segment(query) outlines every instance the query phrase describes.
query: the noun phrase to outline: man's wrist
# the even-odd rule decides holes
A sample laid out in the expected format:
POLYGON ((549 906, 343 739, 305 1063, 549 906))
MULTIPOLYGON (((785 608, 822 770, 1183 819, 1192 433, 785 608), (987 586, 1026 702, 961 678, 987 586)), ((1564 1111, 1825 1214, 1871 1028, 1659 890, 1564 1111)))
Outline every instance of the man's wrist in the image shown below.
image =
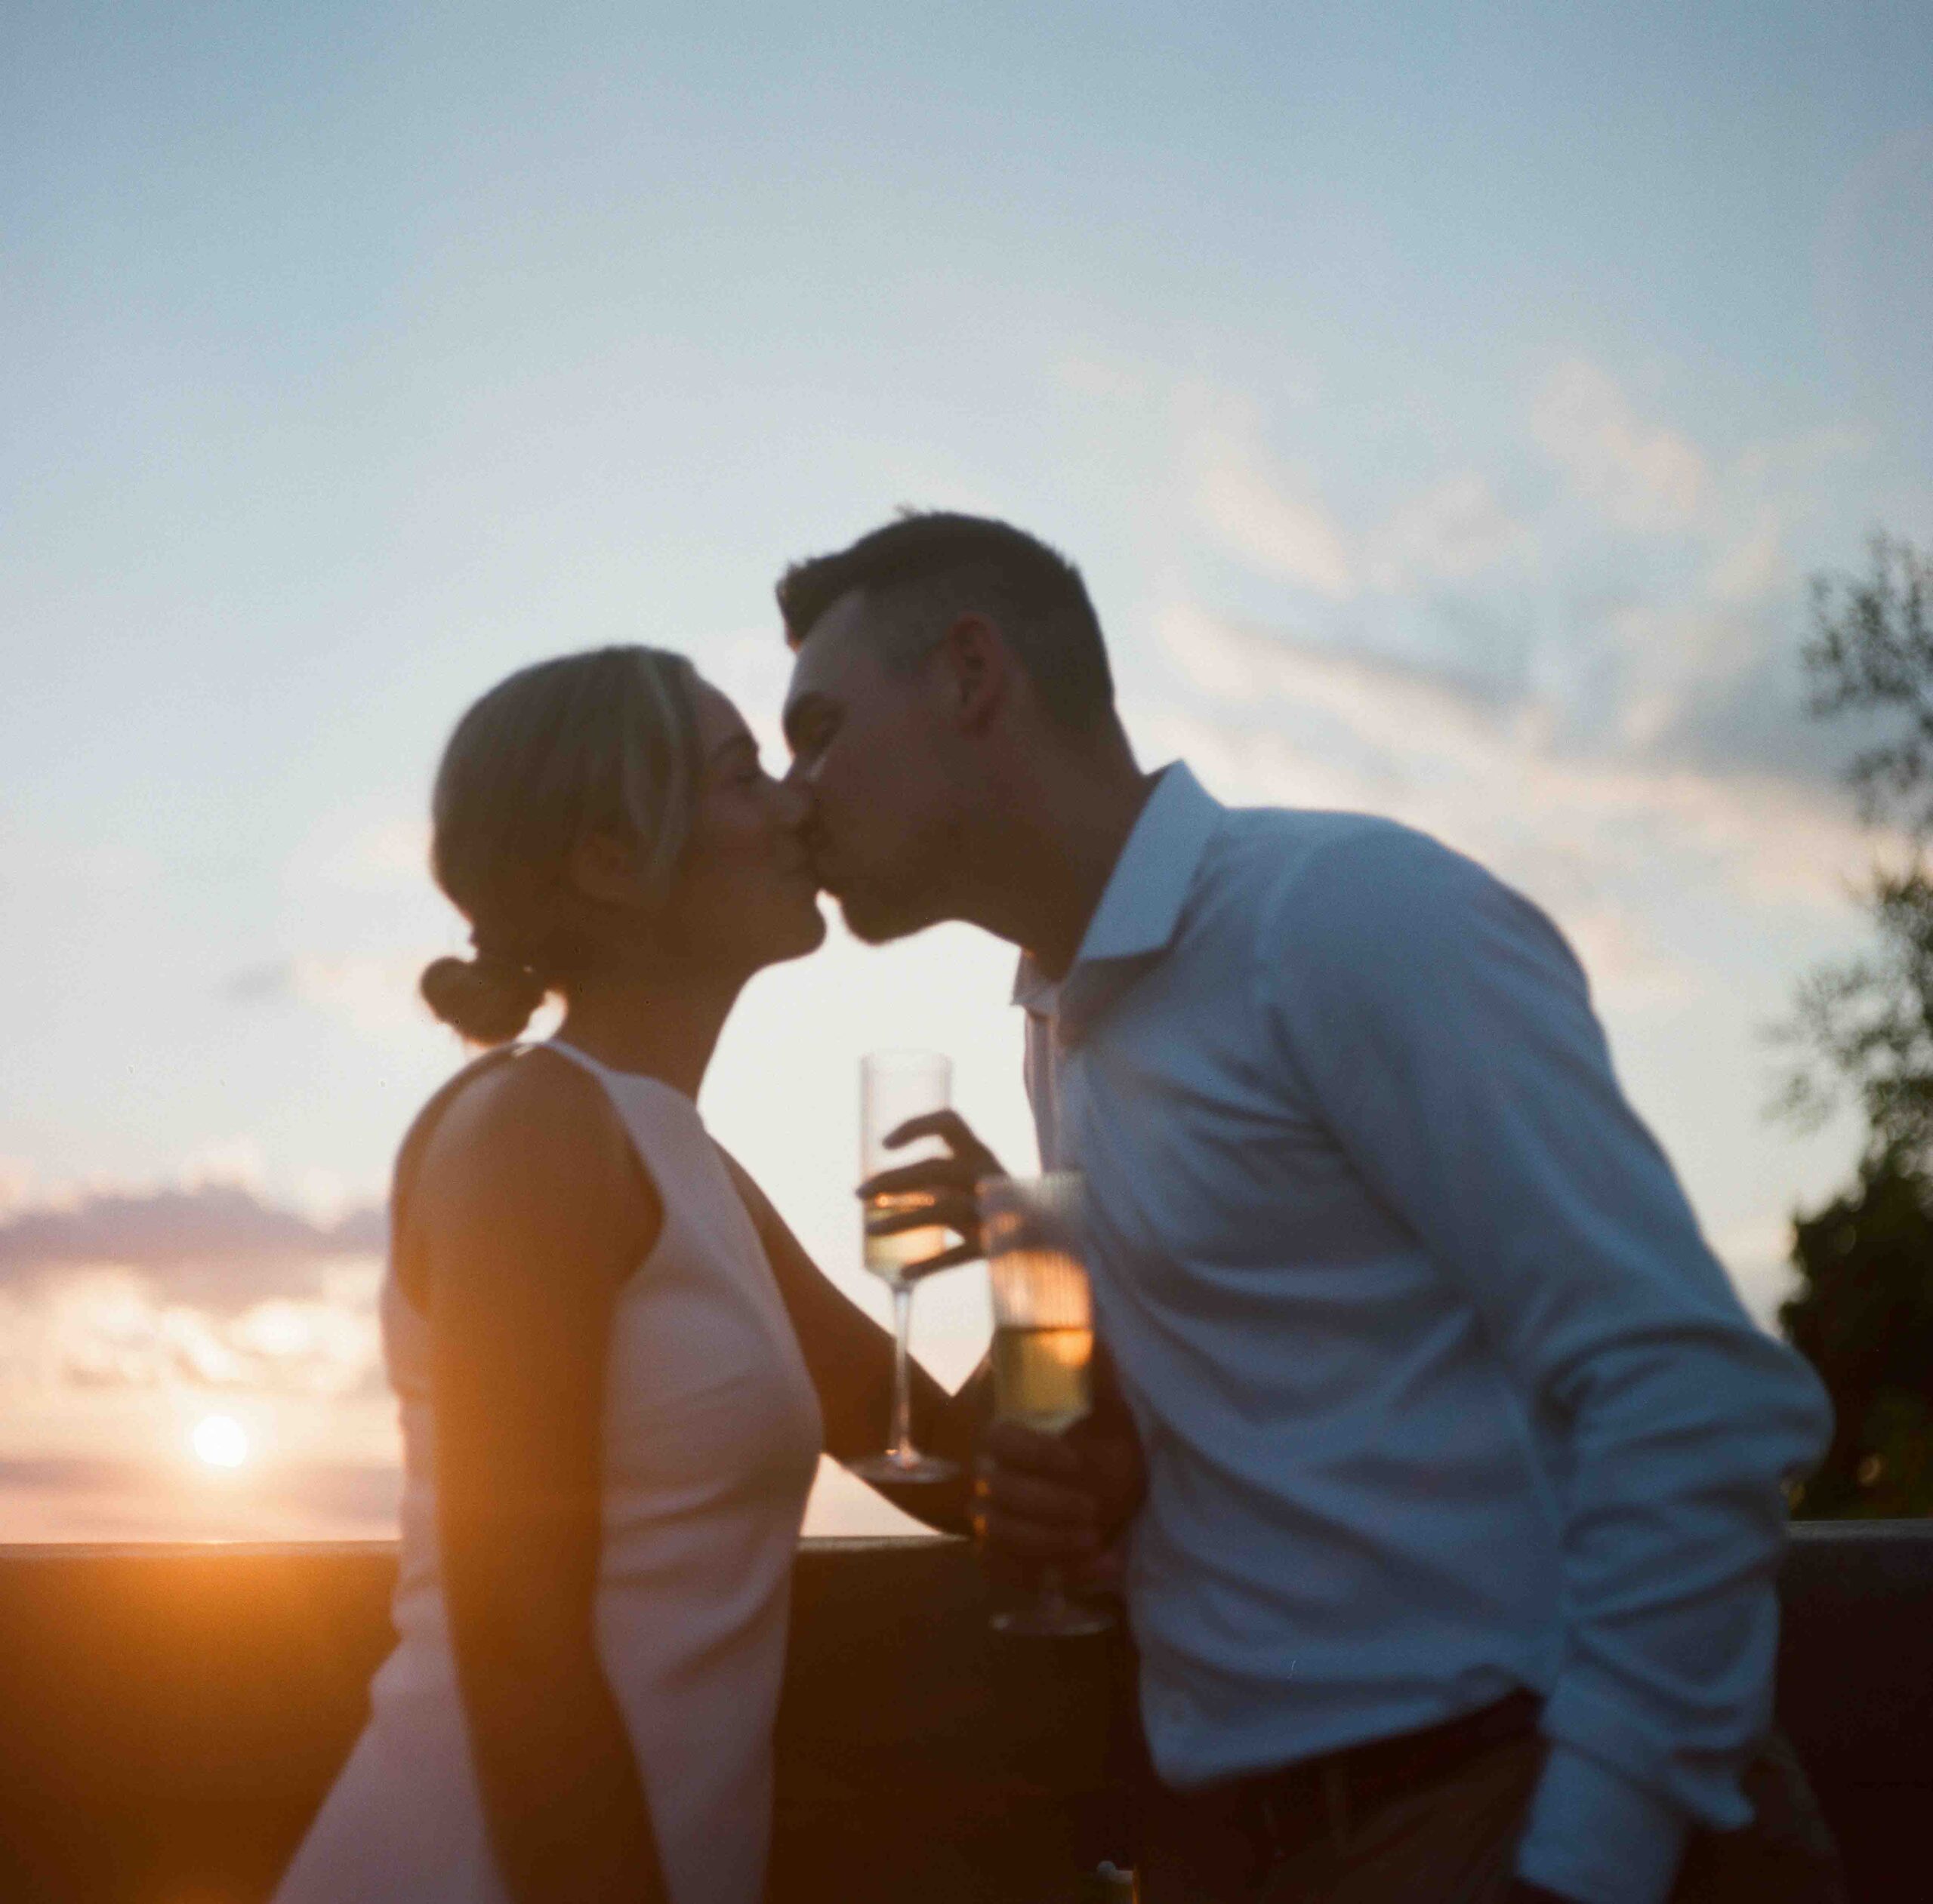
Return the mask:
POLYGON ((1657 1792, 1636 1783, 1607 1764, 1559 1740, 1552 1742, 1531 1805, 1515 1865, 1518 1878, 1574 1904, 1666 1904, 1681 1862, 1689 1822, 1685 1815, 1657 1792))

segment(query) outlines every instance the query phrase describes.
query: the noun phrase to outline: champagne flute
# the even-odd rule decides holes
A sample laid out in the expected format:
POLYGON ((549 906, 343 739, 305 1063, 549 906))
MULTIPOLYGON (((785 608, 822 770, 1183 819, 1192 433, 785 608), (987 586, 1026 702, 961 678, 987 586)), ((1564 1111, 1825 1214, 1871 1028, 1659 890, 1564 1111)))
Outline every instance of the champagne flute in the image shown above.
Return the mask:
MULTIPOLYGON (((1078 1172, 1059 1172, 1032 1178, 991 1178, 978 1186, 995 1323, 992 1353, 996 1413, 1045 1434, 1058 1435, 1089 1413, 1092 1403, 1093 1326, 1091 1292, 1084 1260, 1085 1246, 1084 1185, 1078 1172)), ((1031 1604, 997 1613, 991 1622, 999 1632, 1032 1636, 1074 1636, 1104 1632, 1113 1624, 1107 1613, 1069 1601, 1058 1567, 1044 1567, 1038 1594, 1031 1604)))
MULTIPOLYGON (((917 1192, 869 1197, 863 1209, 865 1268, 886 1283, 893 1294, 895 1351, 892 1420, 888 1447, 849 1464, 851 1471, 867 1480, 898 1483, 937 1481, 957 1472, 955 1463, 920 1453, 911 1438, 909 1354, 911 1305, 918 1265, 945 1250, 950 1238, 944 1226, 918 1227, 883 1236, 873 1234, 871 1219, 924 1206, 930 1200, 917 1192)), ((862 1181, 895 1164, 917 1161, 926 1154, 944 1154, 944 1146, 931 1139, 892 1151, 884 1140, 910 1119, 950 1107, 951 1061, 942 1055, 918 1052, 870 1053, 861 1064, 861 1173, 862 1181)))

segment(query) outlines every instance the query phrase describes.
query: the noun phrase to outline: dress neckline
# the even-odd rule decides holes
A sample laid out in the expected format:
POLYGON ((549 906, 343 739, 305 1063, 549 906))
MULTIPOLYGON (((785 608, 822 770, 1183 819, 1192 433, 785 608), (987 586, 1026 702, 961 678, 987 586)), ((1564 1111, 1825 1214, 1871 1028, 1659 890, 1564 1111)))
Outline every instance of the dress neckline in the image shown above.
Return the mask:
POLYGON ((697 1114, 696 1101, 690 1095, 664 1080, 651 1074, 621 1069, 601 1061, 560 1035, 553 1035, 532 1049, 550 1048, 578 1063, 604 1079, 648 1085, 672 1098, 697 1114))

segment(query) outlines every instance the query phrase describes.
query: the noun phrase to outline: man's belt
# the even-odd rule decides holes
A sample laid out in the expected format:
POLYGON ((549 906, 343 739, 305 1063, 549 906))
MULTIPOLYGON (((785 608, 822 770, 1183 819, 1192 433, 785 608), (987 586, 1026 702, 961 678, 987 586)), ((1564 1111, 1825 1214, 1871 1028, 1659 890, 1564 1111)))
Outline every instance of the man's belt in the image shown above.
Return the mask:
POLYGON ((1359 1743, 1272 1770, 1173 1795, 1183 1808, 1250 1839, 1259 1859, 1271 1863, 1309 1842, 1324 1829, 1346 1834, 1351 1814, 1360 1817, 1393 1797, 1427 1786, 1484 1751, 1534 1733, 1543 1702, 1521 1689, 1485 1707, 1427 1727, 1359 1743))

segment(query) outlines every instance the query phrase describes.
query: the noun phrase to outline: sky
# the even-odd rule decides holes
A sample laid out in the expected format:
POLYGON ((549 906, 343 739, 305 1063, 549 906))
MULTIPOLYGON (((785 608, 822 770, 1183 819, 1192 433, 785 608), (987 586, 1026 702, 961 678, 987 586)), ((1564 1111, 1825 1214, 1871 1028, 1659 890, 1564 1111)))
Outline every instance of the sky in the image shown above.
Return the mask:
MULTIPOLYGON (((1675 1160, 1713 1244, 1762 1320, 1776 1309, 1790 1215, 1845 1178, 1859 1134, 1769 1122, 1777 1022, 1803 972, 1861 941, 1852 890, 1876 850, 1839 782, 1850 738, 1805 716, 1808 578, 1860 568, 1874 530, 1933 541, 1933 6, 106 6, 14 0, 0 89, 0 984, 12 1004, 0 1074, 0 1540, 383 1535, 393 1525, 395 1431, 374 1318, 388 1160, 415 1108, 463 1054, 415 999, 415 974, 464 933, 425 873, 427 783, 457 714, 514 666, 611 640, 678 646, 738 701, 775 759, 787 661, 769 593, 777 571, 915 504, 1004 515, 1080 563, 1108 633, 1129 732, 1148 765, 1184 756, 1224 799, 1386 812, 1471 852, 1552 911, 1586 962, 1625 1086, 1675 1160)), ((1013 1168, 1031 1161, 1007 948, 954 927, 877 953, 847 941, 755 981, 727 1031, 701 1107, 841 1284, 885 1314, 856 1265, 856 1064, 866 1049, 917 1045, 954 1056, 957 1101, 1013 1168)), ((971 1366, 988 1328, 984 1275, 970 1269, 922 1288, 915 1348, 949 1380, 971 1366)), ((809 1523, 820 1531, 889 1524, 859 1484, 828 1471, 809 1523)))

